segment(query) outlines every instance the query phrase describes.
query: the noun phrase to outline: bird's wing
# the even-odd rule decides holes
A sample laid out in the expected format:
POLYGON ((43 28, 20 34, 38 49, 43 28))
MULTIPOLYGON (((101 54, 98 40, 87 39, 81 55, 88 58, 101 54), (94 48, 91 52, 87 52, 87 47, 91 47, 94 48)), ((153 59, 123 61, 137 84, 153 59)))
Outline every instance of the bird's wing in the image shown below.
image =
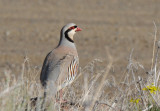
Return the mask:
POLYGON ((41 76, 40 78, 43 86, 46 86, 47 82, 50 81, 55 83, 60 87, 56 90, 58 90, 66 86, 71 83, 77 74, 78 72, 78 68, 79 62, 78 57, 72 56, 74 55, 67 54, 63 55, 59 54, 55 54, 53 50, 52 52, 51 52, 46 56, 42 69, 41 76))
POLYGON ((52 52, 51 50, 50 54, 49 52, 45 59, 43 64, 41 73, 40 78, 41 82, 43 86, 46 86, 48 80, 51 73, 55 72, 56 74, 54 75, 55 77, 54 76, 53 81, 56 81, 56 77, 57 79, 56 75, 58 72, 59 68, 58 70, 59 65, 58 64, 58 60, 55 55, 53 50, 52 52))

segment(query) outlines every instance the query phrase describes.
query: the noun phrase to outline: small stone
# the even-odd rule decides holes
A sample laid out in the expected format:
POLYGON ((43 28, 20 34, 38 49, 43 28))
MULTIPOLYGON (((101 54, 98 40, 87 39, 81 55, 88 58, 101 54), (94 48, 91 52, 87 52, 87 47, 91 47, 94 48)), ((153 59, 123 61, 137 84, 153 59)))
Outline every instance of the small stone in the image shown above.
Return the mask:
POLYGON ((157 44, 158 44, 158 48, 160 48, 160 41, 158 41, 157 44))
POLYGON ((11 35, 10 34, 10 31, 6 31, 5 34, 7 36, 11 35))

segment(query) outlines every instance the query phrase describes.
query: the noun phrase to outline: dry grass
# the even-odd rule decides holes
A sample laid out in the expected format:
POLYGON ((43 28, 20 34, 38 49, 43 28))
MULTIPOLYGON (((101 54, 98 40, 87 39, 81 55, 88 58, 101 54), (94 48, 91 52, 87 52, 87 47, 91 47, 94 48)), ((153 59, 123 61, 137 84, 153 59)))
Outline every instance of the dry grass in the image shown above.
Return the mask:
MULTIPOLYGON (((81 70, 79 75, 74 83, 66 88, 63 97, 65 99, 69 102, 63 105, 58 103, 53 99, 48 99, 45 104, 45 108, 47 111, 66 110, 73 111, 85 110, 92 111, 96 110, 101 111, 126 111, 135 110, 139 111, 140 110, 145 111, 149 110, 150 111, 160 111, 160 87, 159 78, 160 74, 159 65, 157 61, 158 57, 158 53, 159 47, 155 44, 157 51, 154 59, 155 61, 152 70, 146 74, 145 70, 142 64, 132 59, 133 49, 129 58, 129 62, 123 77, 120 83, 117 83, 114 77, 109 75, 113 63, 113 59, 109 54, 108 57, 109 63, 107 64, 105 69, 95 71, 96 65, 101 61, 97 59, 94 60, 81 70), (146 78, 141 77, 139 73, 139 72, 142 69, 146 75, 146 78)), ((37 78, 39 71, 37 73, 34 69, 30 69, 30 66, 28 58, 25 58, 22 66, 22 70, 20 78, 15 78, 13 74, 8 70, 4 72, 6 78, 1 82, 0 93, 0 107, 2 111, 34 111, 32 110, 40 111, 42 106, 43 96, 43 91, 41 87, 40 83, 36 82, 35 78, 37 78), (38 97, 35 104, 30 99, 35 97, 38 97)))
POLYGON ((55 97, 51 97, 46 101, 42 110, 43 94, 43 90, 40 83, 36 81, 36 79, 40 70, 36 71, 35 69, 30 67, 30 60, 26 57, 23 62, 20 76, 17 79, 12 72, 9 70, 4 71, 5 78, 0 82, 1 85, 0 90, 0 107, 2 111, 35 111, 33 110, 39 111, 43 110, 52 111, 62 110, 77 111, 81 110, 94 111, 135 111, 133 110, 140 111, 160 111, 160 84, 159 80, 160 72, 158 58, 159 60, 158 54, 160 47, 156 40, 156 29, 155 34, 155 38, 153 48, 153 54, 151 70, 147 72, 143 65, 133 59, 134 50, 132 50, 130 55, 128 64, 121 77, 119 83, 117 83, 115 78, 109 74, 112 67, 112 63, 114 62, 114 58, 108 53, 107 58, 108 56, 108 64, 106 64, 106 68, 102 69, 97 68, 99 63, 103 61, 96 59, 94 60, 82 69, 81 69, 79 74, 73 84, 65 88, 65 93, 63 96, 64 99, 68 101, 66 104, 61 104, 55 101, 55 97))

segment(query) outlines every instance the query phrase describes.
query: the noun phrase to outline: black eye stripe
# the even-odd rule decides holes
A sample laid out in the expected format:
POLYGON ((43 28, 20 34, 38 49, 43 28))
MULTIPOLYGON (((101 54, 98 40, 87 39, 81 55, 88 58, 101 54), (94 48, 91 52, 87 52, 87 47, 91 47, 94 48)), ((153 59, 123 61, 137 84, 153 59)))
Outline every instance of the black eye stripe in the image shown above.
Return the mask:
POLYGON ((73 26, 68 29, 73 29, 77 28, 77 26, 73 26))
POLYGON ((69 39, 68 32, 71 31, 73 29, 77 28, 76 24, 75 26, 73 26, 69 28, 67 28, 69 29, 64 32, 65 36, 65 38, 69 40, 70 42, 74 43, 74 42, 70 37, 69 39))
POLYGON ((65 36, 66 39, 71 42, 74 43, 74 41, 68 36, 68 32, 75 28, 77 28, 77 26, 73 26, 71 27, 67 30, 64 32, 65 36))

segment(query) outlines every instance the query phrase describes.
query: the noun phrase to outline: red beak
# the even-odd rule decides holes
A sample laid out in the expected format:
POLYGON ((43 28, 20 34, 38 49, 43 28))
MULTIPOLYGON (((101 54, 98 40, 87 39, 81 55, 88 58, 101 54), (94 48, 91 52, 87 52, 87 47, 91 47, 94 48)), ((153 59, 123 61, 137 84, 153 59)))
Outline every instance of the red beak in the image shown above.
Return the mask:
POLYGON ((82 29, 78 27, 77 26, 76 33, 78 31, 82 31, 82 29))

